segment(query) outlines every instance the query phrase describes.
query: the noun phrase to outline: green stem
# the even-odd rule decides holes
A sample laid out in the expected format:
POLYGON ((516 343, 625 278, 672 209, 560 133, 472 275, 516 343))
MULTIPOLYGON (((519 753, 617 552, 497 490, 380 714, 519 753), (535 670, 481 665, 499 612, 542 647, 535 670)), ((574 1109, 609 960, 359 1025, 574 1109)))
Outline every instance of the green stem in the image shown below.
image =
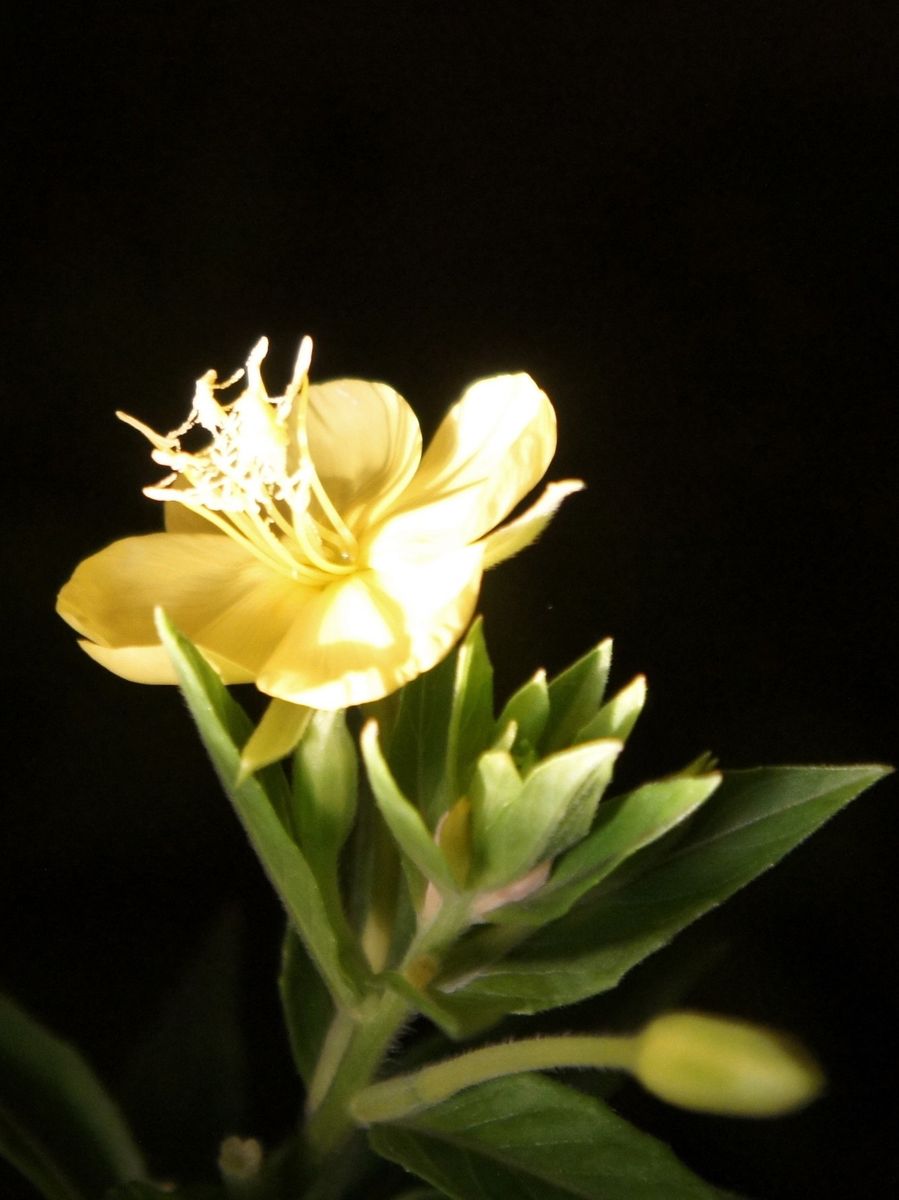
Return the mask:
MULTIPOLYGON (((414 1011, 408 1000, 392 991, 374 995, 353 1011, 339 1010, 326 1037, 318 1065, 310 1087, 305 1135, 311 1158, 320 1165, 340 1151, 358 1122, 351 1113, 350 1103, 358 1093, 369 1086, 395 1037, 414 1011)), ((413 973, 423 961, 440 956, 468 923, 468 901, 446 902, 432 922, 413 939, 400 970, 413 973)))
POLYGON ((309 1084, 306 1105, 307 1113, 313 1113, 318 1109, 331 1087, 342 1062, 357 1026, 357 1022, 352 1012, 346 1009, 338 1009, 324 1038, 314 1072, 309 1084))
POLYGON ((460 1090, 495 1078, 528 1071, 569 1067, 589 1067, 603 1069, 627 1069, 632 1066, 638 1038, 626 1036, 555 1036, 523 1040, 477 1049, 406 1075, 399 1076, 367 1087, 353 1099, 350 1110, 357 1121, 366 1124, 398 1119, 446 1100, 460 1090))
POLYGON ((364 1006, 352 1016, 344 1011, 338 1013, 326 1039, 319 1065, 310 1088, 308 1113, 305 1134, 312 1160, 321 1164, 339 1150, 354 1128, 355 1122, 349 1111, 350 1100, 371 1081, 396 1035, 409 1016, 411 1009, 404 999, 392 993, 385 993, 368 1006, 364 1006))

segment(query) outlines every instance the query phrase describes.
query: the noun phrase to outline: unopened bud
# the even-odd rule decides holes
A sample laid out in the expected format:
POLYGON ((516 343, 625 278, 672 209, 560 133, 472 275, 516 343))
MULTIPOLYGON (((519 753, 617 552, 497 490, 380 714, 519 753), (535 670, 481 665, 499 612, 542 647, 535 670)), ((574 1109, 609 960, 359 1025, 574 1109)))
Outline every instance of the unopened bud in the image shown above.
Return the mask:
POLYGON ((693 1110, 724 1115, 755 1117, 779 1116, 803 1106, 821 1094, 825 1081, 822 1071, 806 1050, 787 1036, 764 1027, 691 1012, 676 1012, 656 1018, 637 1036, 633 1073, 646 1089, 667 1102, 693 1110))
POLYGON ((251 1197, 255 1195, 256 1187, 263 1161, 263 1151, 260 1142, 254 1138, 243 1138, 233 1135, 224 1139, 220 1147, 218 1162, 219 1169, 229 1197, 251 1197))

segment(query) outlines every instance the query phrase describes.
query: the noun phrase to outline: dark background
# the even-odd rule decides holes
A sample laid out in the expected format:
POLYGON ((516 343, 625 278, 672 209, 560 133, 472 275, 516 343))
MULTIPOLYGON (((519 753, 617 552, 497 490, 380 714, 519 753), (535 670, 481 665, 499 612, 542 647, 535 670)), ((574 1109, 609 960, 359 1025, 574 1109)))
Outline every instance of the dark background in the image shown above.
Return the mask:
MULTIPOLYGON (((248 4, 183 0, 181 4, 74 5, 32 10, 14 36, 6 196, 14 205, 7 262, 4 485, 8 486, 4 858, 2 984, 88 1053, 132 1115, 159 1171, 189 1176, 211 1160, 216 1137, 233 1129, 277 1140, 294 1098, 273 993, 278 915, 172 690, 131 686, 93 666, 52 611, 55 592, 81 558, 121 535, 155 529, 160 515, 139 489, 156 476, 142 440, 112 417, 121 407, 162 430, 179 423, 204 369, 234 370, 262 332, 272 340, 267 379, 278 388, 306 331, 316 338, 315 377, 353 374, 392 382, 418 410, 427 434, 465 383, 507 369, 529 370, 556 403, 561 441, 551 476, 586 479, 541 543, 487 578, 481 604, 503 691, 544 665, 556 670, 607 633, 617 638, 617 682, 646 671, 652 698, 626 758, 633 778, 673 769, 708 747, 729 767, 768 762, 896 760, 896 424, 890 374, 892 189, 897 127, 897 22, 893 5, 861 0, 553 3, 248 4), (213 1026, 197 1001, 192 1037, 166 1026, 194 955, 205 945, 209 974, 228 984, 228 946, 241 947, 242 1007, 232 1015, 246 1033, 253 1079, 243 1100, 187 1145, 179 1112, 219 1112, 247 1064, 214 1056, 213 1026), (178 1100, 161 1098, 167 1061, 183 1070, 178 1100)), ((631 1096, 631 1111, 714 1181, 763 1199, 886 1195, 899 1178, 896 1151, 896 786, 889 780, 691 935, 684 946, 708 964, 692 1002, 794 1029, 828 1064, 831 1093, 808 1112, 782 1122, 750 1124, 683 1116, 631 1096)))

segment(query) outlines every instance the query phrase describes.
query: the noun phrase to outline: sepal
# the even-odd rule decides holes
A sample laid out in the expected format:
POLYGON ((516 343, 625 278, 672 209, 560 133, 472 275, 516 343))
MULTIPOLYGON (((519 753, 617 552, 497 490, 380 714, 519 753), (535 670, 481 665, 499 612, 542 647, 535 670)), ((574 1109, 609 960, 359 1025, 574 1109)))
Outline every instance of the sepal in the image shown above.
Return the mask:
POLYGON ((291 753, 303 735, 314 709, 275 698, 270 701, 262 718, 242 749, 237 782, 241 783, 251 775, 262 768, 279 761, 291 753))

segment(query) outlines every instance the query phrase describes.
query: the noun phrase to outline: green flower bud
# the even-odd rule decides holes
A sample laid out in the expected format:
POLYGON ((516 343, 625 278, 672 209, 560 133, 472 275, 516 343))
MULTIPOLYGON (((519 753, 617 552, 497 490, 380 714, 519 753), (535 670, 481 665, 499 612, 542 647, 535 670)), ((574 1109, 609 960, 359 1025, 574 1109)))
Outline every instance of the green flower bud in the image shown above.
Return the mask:
POLYGON ((258 1188, 263 1160, 262 1146, 257 1139, 228 1136, 221 1144, 219 1153, 218 1164, 227 1195, 235 1200, 254 1200, 259 1193, 258 1188))
POLYGON ((746 1023, 690 1012, 676 1012, 656 1018, 637 1036, 633 1073, 646 1089, 667 1102, 693 1110, 724 1115, 755 1117, 780 1116, 804 1105, 819 1095, 825 1083, 821 1068, 801 1046, 779 1032, 746 1023))

